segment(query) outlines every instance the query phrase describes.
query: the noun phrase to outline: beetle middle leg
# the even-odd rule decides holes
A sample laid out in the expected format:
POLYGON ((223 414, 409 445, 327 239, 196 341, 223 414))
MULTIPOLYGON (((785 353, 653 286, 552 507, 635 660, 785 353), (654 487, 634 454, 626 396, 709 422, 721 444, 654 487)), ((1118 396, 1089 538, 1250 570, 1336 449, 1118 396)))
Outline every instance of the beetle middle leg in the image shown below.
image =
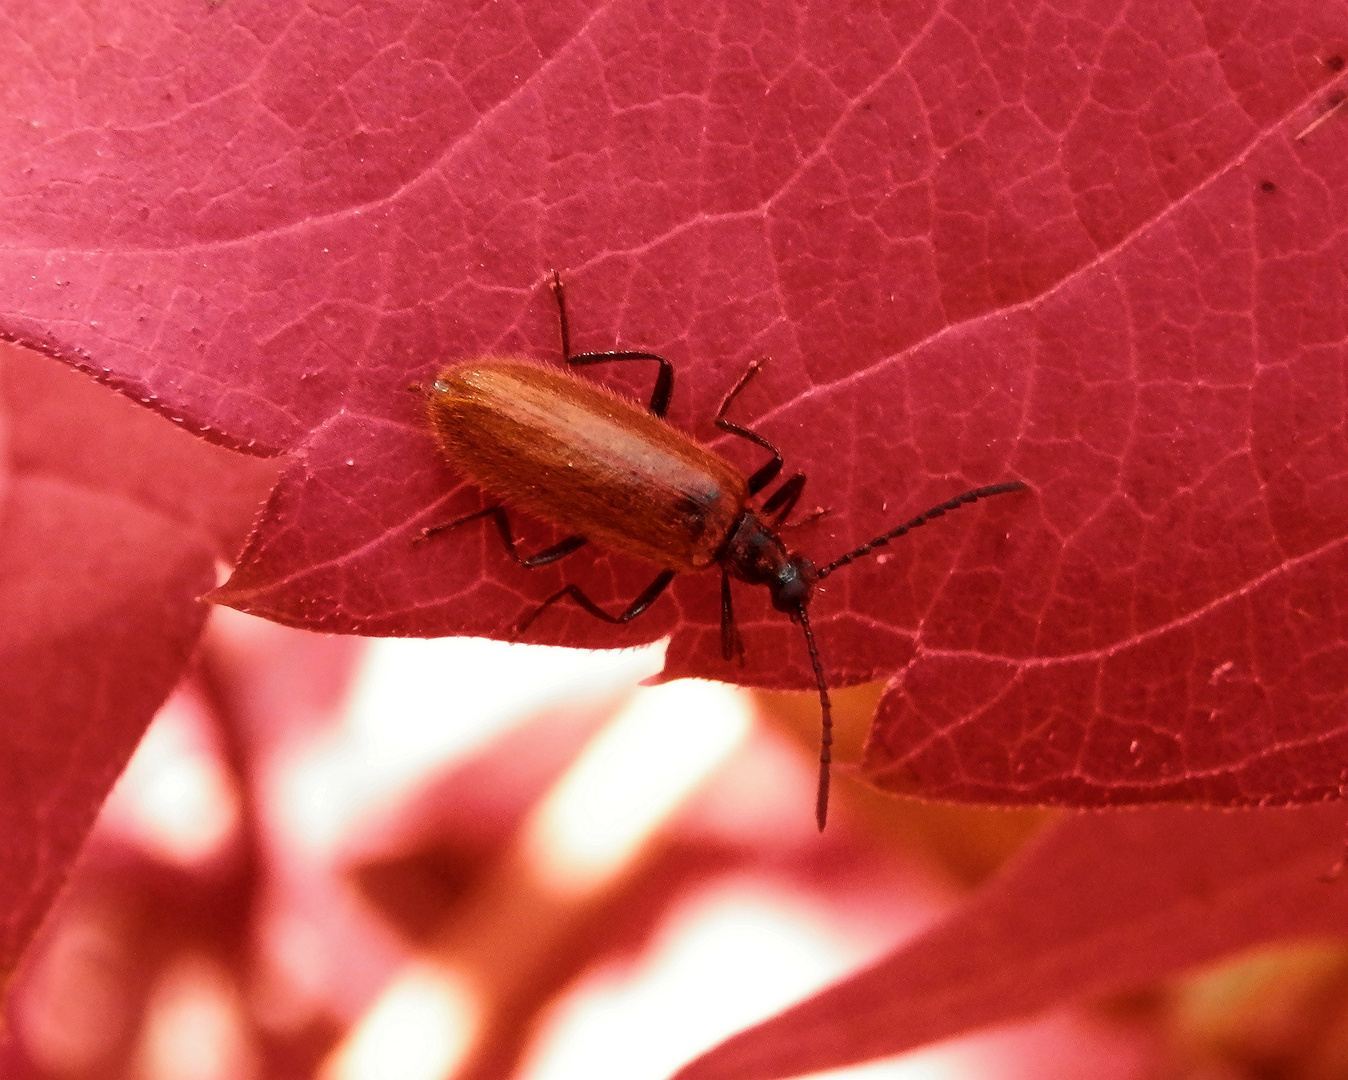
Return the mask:
POLYGON ((673 388, 673 365, 666 359, 656 354, 642 351, 624 351, 590 352, 573 355, 570 350, 569 325, 565 300, 565 289, 559 272, 553 269, 550 286, 557 300, 563 357, 568 365, 579 366, 625 360, 653 360, 661 365, 648 407, 649 411, 658 418, 664 418, 668 410, 673 388))
POLYGON ((576 584, 568 585, 548 598, 514 629, 512 636, 517 638, 523 635, 537 618, 550 606, 568 596, 590 615, 610 624, 624 624, 633 620, 644 612, 668 586, 675 576, 675 570, 665 570, 659 574, 622 614, 615 616, 610 615, 597 605, 576 584))
POLYGON ((507 516, 502 505, 495 505, 442 524, 423 529, 413 542, 422 542, 440 533, 483 517, 491 516, 506 552, 520 565, 530 569, 546 566, 563 558, 577 550, 586 543, 586 538, 577 535, 569 537, 530 556, 522 556, 516 551, 517 540, 514 536, 507 516))

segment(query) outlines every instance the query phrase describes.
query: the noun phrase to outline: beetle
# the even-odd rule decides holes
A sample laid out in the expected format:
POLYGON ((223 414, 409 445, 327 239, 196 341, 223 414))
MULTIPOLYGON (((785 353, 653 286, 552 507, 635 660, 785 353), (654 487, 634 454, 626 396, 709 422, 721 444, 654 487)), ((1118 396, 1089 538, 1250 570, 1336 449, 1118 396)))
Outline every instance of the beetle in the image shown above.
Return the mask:
POLYGON ((777 479, 785 464, 780 450, 763 436, 726 418, 731 405, 763 365, 755 360, 722 400, 714 426, 768 451, 773 457, 746 479, 728 462, 664 420, 673 391, 674 367, 666 358, 645 351, 571 352, 565 289, 556 269, 549 282, 557 303, 563 357, 568 368, 620 361, 650 361, 660 365, 647 409, 561 369, 521 359, 486 357, 444 367, 430 387, 409 386, 424 395, 427 418, 444 455, 498 502, 451 521, 422 529, 418 541, 479 519, 491 519, 508 556, 527 569, 551 565, 591 541, 662 565, 660 572, 620 615, 608 614, 573 583, 548 596, 512 633, 517 638, 551 605, 568 598, 594 617, 612 624, 625 624, 645 612, 678 574, 721 568, 721 649, 724 660, 743 659, 744 647, 733 618, 731 578, 768 588, 773 606, 801 626, 817 686, 823 720, 815 819, 821 832, 827 818, 832 740, 831 699, 808 611, 815 585, 842 567, 943 514, 980 499, 1028 489, 1023 482, 1010 481, 963 492, 822 566, 788 549, 780 537, 807 481, 803 472, 790 476, 755 509, 749 502, 777 479), (571 535, 532 555, 521 555, 504 506, 506 502, 565 529, 571 535))

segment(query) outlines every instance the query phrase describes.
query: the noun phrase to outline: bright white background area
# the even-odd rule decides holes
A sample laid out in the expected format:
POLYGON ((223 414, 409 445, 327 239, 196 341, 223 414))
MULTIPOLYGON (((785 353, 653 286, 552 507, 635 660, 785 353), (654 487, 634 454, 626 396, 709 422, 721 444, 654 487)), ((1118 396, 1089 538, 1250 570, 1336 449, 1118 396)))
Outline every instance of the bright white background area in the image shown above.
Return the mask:
MULTIPOLYGON (((761 839, 808 860, 821 843, 812 826, 814 763, 758 721, 749 694, 721 684, 694 681, 639 687, 661 669, 663 647, 594 653, 447 638, 371 641, 345 700, 330 714, 289 725, 281 705, 275 735, 254 764, 252 806, 266 850, 251 956, 240 974, 207 955, 187 952, 160 971, 136 1033, 136 1080, 247 1080, 264 1075, 255 1033, 335 1021, 347 1030, 320 1070, 327 1080, 432 1080, 451 1077, 468 1060, 516 970, 531 978, 532 950, 565 941, 572 915, 596 897, 630 895, 630 871, 665 833, 753 854, 761 839), (349 874, 374 824, 425 813, 417 799, 461 763, 489 751, 494 739, 546 711, 617 705, 509 835, 490 878, 507 891, 465 909, 511 946, 501 958, 453 935, 454 909, 435 949, 418 950, 358 891, 349 874), (510 942, 511 918, 525 928, 510 942)), ((637 952, 600 960, 571 979, 538 1013, 516 1074, 519 1080, 661 1080, 702 1051, 878 957, 943 910, 953 897, 921 867, 899 867, 913 887, 886 893, 856 874, 839 884, 756 871, 752 856, 708 873, 674 896, 637 952)), ((250 811, 200 697, 176 694, 158 716, 106 806, 99 829, 169 865, 206 869, 234 844, 250 811)), ((36 1059, 69 1076, 96 1062, 119 1014, 99 976, 112 945, 96 918, 61 922, 17 1017, 36 1059)), ((1047 1075, 1016 1067, 1027 1045, 1070 1070, 1059 1051, 1074 1040, 1075 1020, 1051 1019, 828 1075, 905 1080, 1018 1080, 1047 1075)), ((284 656, 291 631, 221 610, 211 632, 243 654, 284 656)), ((835 840, 854 827, 842 813, 829 826, 835 840)), ((891 870, 897 857, 892 845, 874 852, 891 870)), ((850 850, 869 851, 860 833, 850 850)))

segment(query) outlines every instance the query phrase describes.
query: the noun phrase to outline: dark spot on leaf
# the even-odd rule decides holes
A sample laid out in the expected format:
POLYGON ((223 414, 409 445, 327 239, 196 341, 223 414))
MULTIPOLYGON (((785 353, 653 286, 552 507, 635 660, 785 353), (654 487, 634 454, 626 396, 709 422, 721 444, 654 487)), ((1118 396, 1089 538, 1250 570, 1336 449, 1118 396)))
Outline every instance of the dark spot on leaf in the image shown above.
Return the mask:
POLYGON ((1271 194, 1277 191, 1277 185, 1272 181, 1266 179, 1259 184, 1260 190, 1265 193, 1271 194))
POLYGON ((1343 56, 1336 54, 1331 56, 1324 61, 1326 67, 1331 71, 1336 73, 1342 71, 1345 65, 1345 61, 1343 56))

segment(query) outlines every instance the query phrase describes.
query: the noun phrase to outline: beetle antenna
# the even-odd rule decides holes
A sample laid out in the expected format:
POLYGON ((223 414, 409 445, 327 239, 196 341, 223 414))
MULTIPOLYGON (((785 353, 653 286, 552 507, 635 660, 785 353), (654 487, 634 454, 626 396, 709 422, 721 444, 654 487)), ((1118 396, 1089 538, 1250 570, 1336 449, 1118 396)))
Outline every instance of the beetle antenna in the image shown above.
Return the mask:
POLYGON ((869 554, 876 548, 882 546, 912 530, 963 506, 983 498, 1005 493, 1028 490, 1028 485, 1022 482, 1016 481, 969 490, 933 507, 900 526, 879 536, 817 570, 817 578, 822 579, 841 567, 869 554))
POLYGON ((808 650, 818 689, 821 707, 822 727, 816 810, 816 820, 821 833, 826 825, 830 786, 830 775, 832 732, 831 702, 820 656, 804 605, 800 604, 796 612, 805 635, 808 650))

